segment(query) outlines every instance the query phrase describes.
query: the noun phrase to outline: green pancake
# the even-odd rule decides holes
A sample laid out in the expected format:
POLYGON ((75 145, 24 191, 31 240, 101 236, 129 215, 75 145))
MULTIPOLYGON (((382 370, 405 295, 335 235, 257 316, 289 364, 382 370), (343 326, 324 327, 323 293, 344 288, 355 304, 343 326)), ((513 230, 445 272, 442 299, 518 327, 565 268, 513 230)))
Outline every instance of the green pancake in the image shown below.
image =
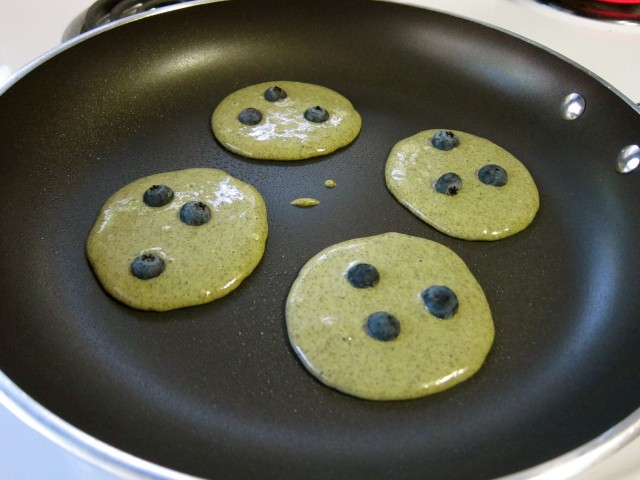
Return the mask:
POLYGON ((451 250, 433 241, 397 233, 386 234, 351 240, 334 245, 318 253, 302 268, 289 293, 286 305, 286 323, 290 342, 305 367, 317 378, 328 386, 357 397, 374 400, 397 400, 414 398, 439 392, 467 379, 480 369, 491 347, 494 336, 494 327, 490 309, 482 289, 463 261, 451 250), (445 285, 456 293, 459 305, 455 314, 447 319, 435 317, 425 306, 421 293, 432 285, 445 285), (398 319, 401 329, 397 338, 387 341, 378 340, 368 333, 366 323, 368 316, 379 311, 388 312, 398 319), (379 282, 370 288, 357 288, 347 281, 346 274, 352 266, 361 263, 373 265, 379 273, 379 282))
POLYGON ((287 81, 261 83, 243 88, 227 96, 214 110, 211 120, 212 129, 215 136, 222 145, 229 150, 245 157, 266 160, 300 160, 327 154, 347 145, 357 137, 361 128, 361 117, 348 100, 337 92, 321 86, 306 83, 287 81), (257 125, 245 125, 238 120, 239 113, 246 108, 254 108, 262 112, 262 119, 257 125), (320 124, 305 119, 304 114, 307 108, 320 106, 327 110, 330 118, 320 124), (265 99, 264 94, 270 86, 277 86, 286 92, 287 97, 273 102, 265 99))
POLYGON ((253 271, 263 256, 268 232, 266 207, 261 195, 254 187, 235 178, 220 170, 207 168, 195 168, 157 174, 139 179, 121 188, 105 202, 89 235, 86 246, 88 259, 98 279, 106 291, 119 301, 137 309, 163 311, 210 302, 231 292, 253 271), (164 261, 165 269, 159 276, 145 280, 135 277, 131 272, 131 262, 140 254, 155 254, 164 261), (181 206, 190 201, 201 201, 210 208, 211 221, 199 226, 187 225, 178 218, 181 206), (143 195, 152 185, 168 185, 174 190, 174 198, 169 204, 159 207, 149 207, 143 201, 143 195))
POLYGON ((453 131, 460 141, 459 146, 448 151, 439 150, 431 144, 431 137, 440 130, 434 129, 421 132, 397 143, 390 152, 385 169, 386 184, 391 193, 416 216, 447 235, 467 240, 498 240, 522 231, 532 222, 539 208, 539 194, 533 179, 524 165, 510 153, 490 141, 465 132, 453 131), (497 164, 508 172, 508 182, 503 186, 496 187, 482 183, 477 176, 479 170, 487 164, 497 164), (441 194, 433 187, 442 175, 451 172, 460 175, 463 187, 454 195, 441 194))

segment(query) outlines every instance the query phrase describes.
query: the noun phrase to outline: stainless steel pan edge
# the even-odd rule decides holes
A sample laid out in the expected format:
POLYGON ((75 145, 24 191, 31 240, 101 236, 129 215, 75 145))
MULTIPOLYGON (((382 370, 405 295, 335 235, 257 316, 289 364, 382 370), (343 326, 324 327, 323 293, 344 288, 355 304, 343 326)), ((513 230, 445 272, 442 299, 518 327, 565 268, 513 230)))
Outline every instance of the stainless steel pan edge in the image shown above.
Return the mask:
MULTIPOLYGON (((73 454, 115 476, 125 479, 197 480, 200 478, 172 470, 138 458, 103 442, 85 433, 59 417, 38 403, 0 370, 0 403, 30 427, 73 454)), ((499 478, 499 480, 551 479, 568 479, 594 465, 626 445, 640 435, 640 408, 601 435, 578 448, 556 458, 531 468, 499 478)), ((138 14, 109 24, 69 40, 38 58, 8 78, 0 87, 0 95, 34 69, 58 54, 85 40, 101 33, 144 18, 196 5, 223 2, 228 0, 197 0, 184 4, 176 5, 138 14)), ((501 28, 475 21, 495 30, 502 31, 512 36, 543 49, 588 74, 616 94, 640 115, 640 107, 603 79, 569 59, 537 43, 501 28)), ((388 2, 406 4, 402 0, 388 2)), ((388 0, 372 0, 383 2, 388 0)), ((475 20, 459 16, 468 20, 475 20)))
MULTIPOLYGON (((40 65, 61 52, 89 38, 122 25, 159 14, 203 4, 219 3, 232 0, 194 0, 180 4, 171 5, 132 15, 115 21, 68 39, 59 45, 40 56, 7 78, 0 86, 0 96, 21 78, 40 65)), ((462 15, 458 15, 434 8, 430 10, 466 20, 509 35, 543 50, 559 58, 595 79, 616 94, 640 114, 640 104, 635 103, 607 81, 571 59, 541 44, 521 35, 498 26, 462 15)), ((418 8, 412 0, 370 0, 375 2, 392 3, 418 8)))
MULTIPOLYGON (((22 390, 0 370, 0 403, 30 427, 69 452, 109 473, 126 480, 203 480, 197 477, 171 470, 136 457, 109 445, 83 432, 46 409, 22 390)), ((569 479, 596 464, 626 445, 640 434, 640 408, 631 415, 605 433, 580 447, 554 459, 531 468, 495 480, 541 480, 551 478, 555 480, 569 479)))

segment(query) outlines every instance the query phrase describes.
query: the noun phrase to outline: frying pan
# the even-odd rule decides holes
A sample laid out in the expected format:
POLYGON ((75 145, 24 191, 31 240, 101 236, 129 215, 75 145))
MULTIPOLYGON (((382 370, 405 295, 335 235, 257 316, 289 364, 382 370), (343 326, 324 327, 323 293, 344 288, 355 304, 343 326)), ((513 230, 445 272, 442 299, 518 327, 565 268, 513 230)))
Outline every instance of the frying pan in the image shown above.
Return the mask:
POLYGON ((640 265, 640 177, 616 172, 615 161, 622 148, 640 142, 639 109, 590 73, 527 41, 470 21, 397 4, 361 0, 263 1, 234 0, 174 8, 89 34, 23 74, 0 97, 0 142, 3 151, 0 253, 0 362, 3 397, 34 424, 44 417, 77 450, 96 452, 132 474, 176 478, 180 474, 219 479, 268 478, 488 478, 513 474, 587 446, 587 450, 638 425, 640 398, 640 299, 636 288, 640 265), (484 288, 494 316, 497 338, 483 368, 475 377, 445 392, 411 401, 375 402, 353 398, 323 386, 306 372, 286 340, 283 311, 286 295, 301 266, 320 249, 343 240, 395 230, 438 241, 460 254, 484 288), (270 236, 263 261, 237 291, 211 304, 163 313, 136 311, 113 300, 101 289, 85 258, 84 243, 101 205, 112 192, 143 175, 198 166, 221 168, 258 188, 268 205, 270 236), (469 242, 447 237, 412 216, 385 189, 382 170, 393 143, 427 128, 457 129, 485 137, 510 151, 528 167, 540 190, 541 208, 531 227, 497 242, 469 242), (351 100, 363 117, 362 132, 353 144, 329 156, 297 163, 252 161, 230 153, 217 144, 208 125, 211 111, 227 94, 248 84, 282 79, 312 82, 335 89, 351 100), (587 101, 583 115, 569 122, 561 113, 562 100, 570 93, 578 93, 587 101), (305 195, 322 201, 313 209, 295 209, 288 202, 305 195), (331 191, 322 185, 329 177, 338 183, 331 191))

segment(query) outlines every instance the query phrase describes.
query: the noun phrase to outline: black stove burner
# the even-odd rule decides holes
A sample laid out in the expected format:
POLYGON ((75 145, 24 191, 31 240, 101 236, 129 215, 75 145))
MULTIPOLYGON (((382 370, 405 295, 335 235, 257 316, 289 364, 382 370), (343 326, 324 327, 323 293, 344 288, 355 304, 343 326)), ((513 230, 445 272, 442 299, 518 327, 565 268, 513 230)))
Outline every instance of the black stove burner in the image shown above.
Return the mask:
POLYGON ((82 33, 105 24, 134 14, 170 5, 182 3, 188 0, 98 0, 87 10, 81 30, 82 33))

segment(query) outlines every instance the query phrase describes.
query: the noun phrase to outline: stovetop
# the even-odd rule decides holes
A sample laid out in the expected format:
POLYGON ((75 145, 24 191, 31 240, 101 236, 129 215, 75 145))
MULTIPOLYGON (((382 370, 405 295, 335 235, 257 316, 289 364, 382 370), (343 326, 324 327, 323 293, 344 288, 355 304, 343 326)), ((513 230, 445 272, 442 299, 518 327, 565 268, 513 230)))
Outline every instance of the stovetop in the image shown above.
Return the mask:
MULTIPOLYGON (((430 8, 466 17, 504 29, 541 44, 563 55, 592 72, 635 103, 640 103, 640 26, 603 21, 574 16, 546 6, 533 0, 395 0, 401 3, 430 8)), ((182 2, 166 0, 148 0, 144 2, 132 0, 84 0, 57 0, 53 3, 39 0, 0 0, 0 85, 27 64, 57 45, 80 32, 109 21, 114 16, 109 9, 116 3, 122 4, 115 10, 121 15, 134 14, 142 9, 141 3, 147 3, 149 9, 182 2), (87 18, 87 9, 93 5, 90 14, 87 18)), ((119 478, 86 462, 43 436, 27 425, 29 419, 20 420, 0 404, 0 479, 19 480, 40 479, 59 480, 73 478, 100 480, 112 480, 119 478)), ((640 480, 640 436, 619 451, 587 470, 571 478, 575 480, 640 480)), ((552 474, 551 478, 569 478, 552 474)))

